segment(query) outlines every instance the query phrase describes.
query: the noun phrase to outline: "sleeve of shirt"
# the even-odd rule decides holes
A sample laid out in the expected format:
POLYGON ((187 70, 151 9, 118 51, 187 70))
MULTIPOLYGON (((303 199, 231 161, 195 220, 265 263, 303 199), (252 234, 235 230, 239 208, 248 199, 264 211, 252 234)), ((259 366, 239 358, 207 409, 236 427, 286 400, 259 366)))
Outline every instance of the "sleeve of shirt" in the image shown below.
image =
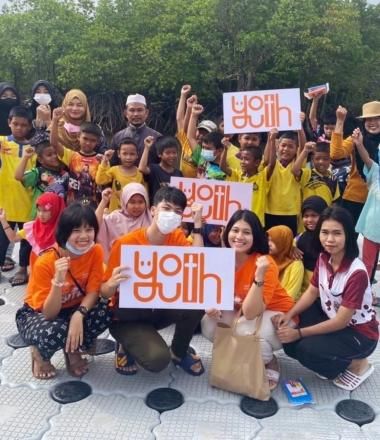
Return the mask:
POLYGON ((319 255, 319 257, 315 266, 312 277, 310 281, 310 284, 319 289, 319 262, 321 257, 319 255))
POLYGON ((71 160, 74 153, 74 151, 69 149, 65 147, 63 147, 64 149, 63 155, 60 157, 59 158, 64 165, 69 166, 69 164, 71 160))
POLYGON ((92 264, 91 269, 89 273, 88 281, 86 287, 86 293, 99 293, 102 281, 104 269, 103 262, 103 250, 101 246, 97 245, 94 252, 92 264))
POLYGON ((309 181, 311 176, 311 169, 307 167, 303 167, 301 170, 301 175, 299 179, 301 186, 303 189, 309 181))
POLYGON ((32 273, 31 280, 29 281, 28 290, 30 289, 32 292, 32 296, 29 305, 35 310, 42 310, 45 301, 50 291, 51 285, 51 280, 53 279, 55 271, 54 266, 54 262, 55 260, 53 256, 52 258, 38 258, 35 263, 32 273))
POLYGON ((363 172, 369 185, 373 183, 374 179, 375 178, 379 176, 379 165, 375 162, 373 162, 371 167, 369 170, 368 167, 365 165, 364 164, 363 171, 363 172))
POLYGON ((336 160, 343 159, 350 156, 353 150, 353 142, 351 136, 343 140, 343 135, 336 133, 332 133, 330 147, 330 156, 332 160, 336 160))
POLYGON ((287 281, 286 285, 282 284, 285 289, 292 298, 296 299, 300 294, 304 276, 304 267, 302 261, 295 261, 289 265, 287 281))
POLYGON ((96 176, 95 180, 97 185, 105 185, 112 182, 114 177, 113 175, 112 168, 114 168, 107 165, 105 166, 101 164, 100 163, 97 169, 96 176))
POLYGON ((37 185, 39 177, 39 172, 37 168, 32 168, 34 169, 29 170, 24 173, 22 182, 25 187, 28 188, 33 188, 37 185))
POLYGON ((262 187, 263 187, 266 195, 268 195, 269 191, 270 191, 273 173, 271 175, 269 179, 267 178, 268 172, 268 167, 266 166, 259 170, 259 175, 261 176, 262 174, 262 179, 260 179, 262 187))
POLYGON ((109 280, 112 275, 113 269, 119 266, 120 266, 121 254, 121 244, 119 240, 115 240, 111 248, 108 264, 103 276, 103 282, 105 282, 109 280))
POLYGON ((342 295, 342 301, 341 305, 350 309, 360 310, 362 306, 363 299, 366 288, 367 289, 369 281, 368 280, 368 275, 364 269, 358 270, 353 273, 352 274, 347 281, 342 295))

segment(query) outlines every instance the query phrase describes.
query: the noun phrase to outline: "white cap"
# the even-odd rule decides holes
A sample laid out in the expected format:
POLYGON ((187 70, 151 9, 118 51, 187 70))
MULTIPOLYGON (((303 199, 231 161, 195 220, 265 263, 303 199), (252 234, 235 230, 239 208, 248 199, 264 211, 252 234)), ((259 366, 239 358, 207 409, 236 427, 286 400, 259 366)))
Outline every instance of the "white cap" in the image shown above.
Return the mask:
POLYGON ((140 94, 132 94, 134 95, 130 95, 127 97, 126 106, 128 106, 128 104, 134 104, 132 103, 143 104, 145 107, 146 105, 146 100, 144 96, 140 94))

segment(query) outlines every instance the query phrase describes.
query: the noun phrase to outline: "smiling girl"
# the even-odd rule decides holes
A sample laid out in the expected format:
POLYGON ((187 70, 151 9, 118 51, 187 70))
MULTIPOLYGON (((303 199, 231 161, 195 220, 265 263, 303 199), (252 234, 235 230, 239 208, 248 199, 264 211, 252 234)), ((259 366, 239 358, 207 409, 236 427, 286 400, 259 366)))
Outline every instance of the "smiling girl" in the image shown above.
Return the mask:
POLYGON ((301 364, 317 373, 320 378, 332 379, 336 386, 348 391, 354 390, 372 374, 374 367, 368 363, 367 357, 375 350, 379 337, 378 324, 372 304, 372 296, 367 272, 363 263, 358 257, 359 252, 355 237, 353 222, 349 212, 339 206, 325 209, 320 218, 316 230, 317 235, 324 250, 320 255, 309 287, 294 307, 284 315, 278 315, 272 319, 277 328, 277 333, 287 355, 298 360, 301 364), (300 313, 300 326, 296 329, 289 327, 290 320, 300 313))

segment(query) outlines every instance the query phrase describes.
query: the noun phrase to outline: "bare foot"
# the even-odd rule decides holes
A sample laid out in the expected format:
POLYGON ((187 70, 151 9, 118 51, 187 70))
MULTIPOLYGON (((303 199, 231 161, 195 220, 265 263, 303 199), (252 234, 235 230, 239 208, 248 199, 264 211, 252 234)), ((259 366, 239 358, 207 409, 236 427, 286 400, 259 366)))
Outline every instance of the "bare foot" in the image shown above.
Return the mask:
POLYGON ((348 366, 347 370, 359 376, 360 376, 367 371, 369 367, 369 363, 367 358, 363 359, 359 359, 353 360, 349 366, 348 366))
POLYGON ((279 364, 277 359, 273 354, 273 357, 271 361, 265 365, 268 380, 269 384, 269 388, 272 392, 277 386, 279 381, 280 375, 280 369, 279 364))
POLYGON ((67 370, 69 374, 75 377, 81 377, 88 372, 88 363, 87 359, 83 358, 81 354, 81 353, 76 352, 74 353, 65 353, 66 365, 67 370))
POLYGON ((55 367, 51 364, 50 360, 45 361, 41 356, 37 348, 33 346, 31 347, 32 365, 32 372, 34 377, 38 379, 45 380, 51 379, 56 376, 56 371, 55 367))

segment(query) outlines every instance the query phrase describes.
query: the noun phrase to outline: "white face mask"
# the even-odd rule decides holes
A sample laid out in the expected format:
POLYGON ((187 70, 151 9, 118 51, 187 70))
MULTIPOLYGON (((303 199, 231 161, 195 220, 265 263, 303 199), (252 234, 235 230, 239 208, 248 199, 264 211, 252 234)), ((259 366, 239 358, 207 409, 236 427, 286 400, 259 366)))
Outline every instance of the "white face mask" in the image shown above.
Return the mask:
POLYGON ((202 149, 201 151, 201 155, 202 159, 208 162, 216 160, 215 159, 215 155, 213 151, 212 150, 202 149))
POLYGON ((36 93, 33 98, 39 105, 48 105, 52 100, 51 95, 47 93, 36 93))
POLYGON ((68 242, 66 242, 65 247, 66 251, 67 250, 71 253, 77 256, 79 256, 83 255, 89 251, 95 244, 95 242, 93 241, 86 247, 88 248, 78 249, 73 246, 68 242))
POLYGON ((173 231, 181 225, 182 220, 182 216, 179 215, 172 211, 159 211, 158 213, 157 222, 157 226, 159 230, 162 234, 168 234, 173 231))

